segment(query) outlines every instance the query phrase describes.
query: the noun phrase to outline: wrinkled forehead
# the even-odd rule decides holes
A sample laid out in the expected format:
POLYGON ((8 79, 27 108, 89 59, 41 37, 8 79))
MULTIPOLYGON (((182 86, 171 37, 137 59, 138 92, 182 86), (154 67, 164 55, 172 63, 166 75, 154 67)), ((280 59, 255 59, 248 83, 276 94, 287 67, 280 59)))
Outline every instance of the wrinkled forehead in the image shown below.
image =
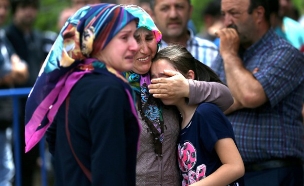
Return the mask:
POLYGON ((250 4, 250 0, 222 0, 221 5, 221 10, 224 11, 228 11, 235 10, 237 11, 248 10, 250 4))
POLYGON ((170 4, 172 5, 177 4, 181 4, 179 3, 185 4, 183 3, 191 4, 190 0, 155 0, 155 5, 160 5, 167 4, 165 5, 170 4))

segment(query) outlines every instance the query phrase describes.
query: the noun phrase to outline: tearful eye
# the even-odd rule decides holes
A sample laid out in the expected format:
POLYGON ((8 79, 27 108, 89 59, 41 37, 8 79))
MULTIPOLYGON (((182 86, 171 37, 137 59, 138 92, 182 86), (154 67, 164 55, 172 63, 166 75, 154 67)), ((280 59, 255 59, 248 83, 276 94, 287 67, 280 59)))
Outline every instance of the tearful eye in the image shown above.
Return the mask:
POLYGON ((125 35, 120 37, 122 38, 121 39, 125 40, 129 37, 125 35))

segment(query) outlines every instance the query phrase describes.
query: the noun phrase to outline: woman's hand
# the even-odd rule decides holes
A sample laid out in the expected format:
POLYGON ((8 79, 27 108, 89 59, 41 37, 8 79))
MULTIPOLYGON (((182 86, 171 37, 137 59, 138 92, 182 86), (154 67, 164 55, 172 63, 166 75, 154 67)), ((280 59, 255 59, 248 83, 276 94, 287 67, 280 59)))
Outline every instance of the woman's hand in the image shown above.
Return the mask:
POLYGON ((166 70, 164 70, 164 75, 168 75, 168 78, 156 78, 151 80, 151 84, 148 86, 150 95, 151 94, 153 94, 153 97, 158 98, 165 98, 167 99, 179 97, 188 97, 189 95, 189 84, 187 79, 180 73, 176 71, 166 70))

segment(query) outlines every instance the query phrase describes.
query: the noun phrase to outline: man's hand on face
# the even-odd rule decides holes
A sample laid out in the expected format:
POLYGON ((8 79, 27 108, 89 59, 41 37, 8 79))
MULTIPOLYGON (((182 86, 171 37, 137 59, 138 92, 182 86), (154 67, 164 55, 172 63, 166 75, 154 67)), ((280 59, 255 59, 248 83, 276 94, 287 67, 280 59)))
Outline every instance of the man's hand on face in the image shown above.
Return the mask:
POLYGON ((224 58, 224 56, 228 55, 232 55, 237 56, 238 54, 240 44, 240 40, 236 29, 232 28, 224 28, 215 32, 215 35, 220 38, 220 46, 219 50, 222 57, 224 58))

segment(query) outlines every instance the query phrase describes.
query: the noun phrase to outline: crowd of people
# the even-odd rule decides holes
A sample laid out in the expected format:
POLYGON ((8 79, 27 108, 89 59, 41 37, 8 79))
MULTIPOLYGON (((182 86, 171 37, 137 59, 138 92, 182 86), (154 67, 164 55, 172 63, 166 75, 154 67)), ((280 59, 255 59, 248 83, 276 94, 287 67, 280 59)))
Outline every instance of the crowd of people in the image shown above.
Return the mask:
MULTIPOLYGON (((34 26, 39 8, 39 0, 0 0, 0 89, 33 87, 28 97, 20 99, 20 138, 14 140, 20 140, 22 185, 34 186, 34 175, 39 155, 38 143, 46 136, 55 185, 203 185, 241 185, 304 186, 303 160, 304 161, 304 27, 297 20, 301 18, 290 0, 210 0, 202 12, 202 19, 206 27, 198 32, 191 19, 193 8, 190 0, 107 0, 71 0, 72 4, 61 12, 58 18, 58 34, 38 31, 34 26), (10 11, 12 16, 11 22, 4 26, 10 11)), ((14 155, 12 150, 12 128, 13 113, 12 98, 0 97, 0 153, 0 186, 14 186, 14 155)))

